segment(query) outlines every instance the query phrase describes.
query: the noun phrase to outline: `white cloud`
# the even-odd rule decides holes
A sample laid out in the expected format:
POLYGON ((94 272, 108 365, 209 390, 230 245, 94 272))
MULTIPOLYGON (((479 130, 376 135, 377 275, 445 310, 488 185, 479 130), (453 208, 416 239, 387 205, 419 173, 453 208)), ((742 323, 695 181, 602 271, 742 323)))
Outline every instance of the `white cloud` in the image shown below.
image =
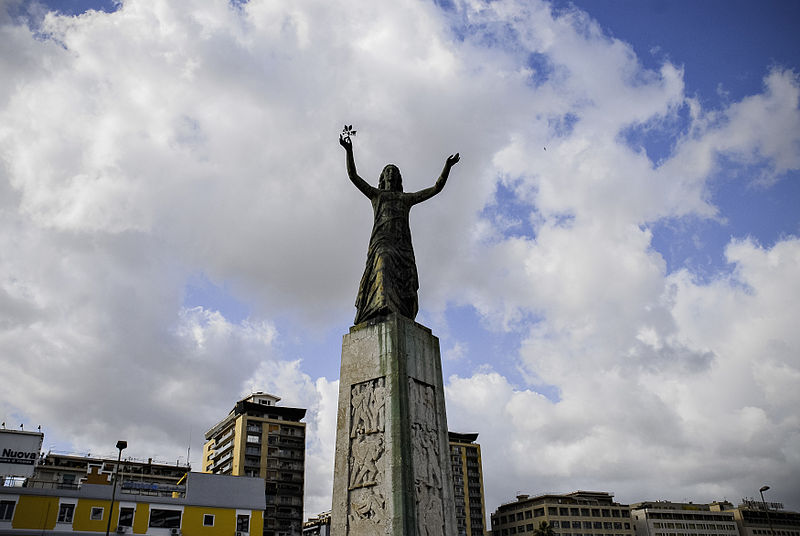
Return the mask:
MULTIPOLYGON (((750 467, 759 467, 759 477, 791 497, 791 489, 800 474, 796 456, 800 425, 795 409, 800 402, 796 387, 800 372, 796 351, 800 344, 793 320, 800 314, 796 273, 800 267, 800 241, 791 238, 767 250, 748 240, 731 242, 727 250, 728 259, 737 265, 735 272, 705 285, 694 281, 686 270, 667 277, 657 315, 641 313, 628 319, 639 332, 604 328, 586 344, 584 334, 592 329, 570 329, 560 332, 532 329, 521 354, 527 367, 547 382, 560 386, 560 401, 552 403, 526 389, 514 387, 498 374, 479 373, 469 378, 450 378, 448 389, 449 426, 464 427, 480 431, 485 466, 501 471, 496 481, 487 478, 488 503, 495 504, 513 498, 514 490, 500 484, 522 471, 531 491, 610 488, 623 500, 664 497, 680 500, 687 496, 699 501, 738 497, 753 488, 750 467), (649 324, 655 317, 665 317, 668 321, 649 324), (617 339, 608 336, 608 331, 620 335, 617 339)), ((610 310, 586 308, 586 315, 601 324, 610 310)))
MULTIPOLYGON (((541 2, 461 2, 447 13, 426 2, 375 3, 356 11, 329 1, 297 4, 127 0, 117 12, 45 17, 37 33, 7 17, 0 19, 0 242, 0 349, 4 371, 2 413, 43 423, 53 440, 100 453, 125 433, 132 450, 144 455, 182 456, 190 432, 196 454, 202 435, 248 390, 271 391, 287 404, 308 408, 307 516, 328 508, 338 383, 319 378, 313 364, 340 355, 286 355, 281 323, 312 338, 349 322, 370 228, 370 204, 348 183, 336 135, 344 122, 357 127, 356 157, 360 174, 372 182, 388 159, 400 165, 408 190, 432 185, 448 153, 463 155, 443 193, 414 210, 412 220, 425 317, 443 325, 449 305, 473 306, 490 329, 518 332, 523 339, 519 355, 481 356, 480 363, 500 359, 508 377, 489 370, 450 378, 448 392, 451 428, 481 433, 490 509, 520 490, 613 489, 622 500, 689 496, 702 501, 745 493, 752 467, 789 489, 798 467, 796 330, 798 243, 791 237, 764 248, 745 238, 732 240, 726 252, 735 272, 701 284, 686 270, 670 273, 652 245, 651 225, 668 219, 720 217, 707 184, 726 159, 768 186, 800 166, 797 75, 777 68, 767 74, 763 92, 711 111, 684 95, 683 70, 666 62, 657 71, 644 69, 628 44, 607 37, 591 19, 574 9, 556 16, 541 2), (185 282, 196 272, 222 283, 253 312, 239 324, 210 307, 185 308, 185 282), (658 163, 623 139, 628 128, 674 130, 675 147, 658 163), (495 196, 499 183, 510 191, 516 204, 512 215, 495 196), (556 403, 531 388, 557 390, 556 403)), ((472 363, 470 338, 455 326, 441 326, 451 363, 472 363)))

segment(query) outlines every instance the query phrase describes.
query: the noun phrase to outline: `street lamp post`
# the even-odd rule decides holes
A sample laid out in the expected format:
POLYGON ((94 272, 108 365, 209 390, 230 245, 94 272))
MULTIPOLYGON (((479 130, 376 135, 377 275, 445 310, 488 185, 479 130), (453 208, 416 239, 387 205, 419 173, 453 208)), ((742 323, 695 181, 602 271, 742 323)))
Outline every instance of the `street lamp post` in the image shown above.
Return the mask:
POLYGON ((759 490, 762 499, 762 503, 764 507, 767 518, 768 523, 770 530, 770 535, 775 536, 775 534, 769 513, 769 509, 765 501, 764 497, 763 492, 769 490, 770 486, 764 485, 759 490))
POLYGON ((106 536, 109 536, 111 521, 113 514, 114 503, 120 464, 122 451, 123 449, 127 448, 127 442, 121 440, 116 442, 116 447, 119 451, 118 456, 118 461, 112 481, 112 493, 111 504, 109 509, 106 533, 106 536))

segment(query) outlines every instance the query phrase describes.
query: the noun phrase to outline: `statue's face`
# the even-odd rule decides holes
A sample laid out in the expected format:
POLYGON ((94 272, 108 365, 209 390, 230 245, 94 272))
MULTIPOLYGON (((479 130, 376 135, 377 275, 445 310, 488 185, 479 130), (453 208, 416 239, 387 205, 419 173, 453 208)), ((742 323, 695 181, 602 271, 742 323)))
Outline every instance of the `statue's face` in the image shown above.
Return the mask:
POLYGON ((387 165, 384 169, 382 175, 382 189, 390 191, 402 191, 402 178, 399 169, 393 165, 387 165))

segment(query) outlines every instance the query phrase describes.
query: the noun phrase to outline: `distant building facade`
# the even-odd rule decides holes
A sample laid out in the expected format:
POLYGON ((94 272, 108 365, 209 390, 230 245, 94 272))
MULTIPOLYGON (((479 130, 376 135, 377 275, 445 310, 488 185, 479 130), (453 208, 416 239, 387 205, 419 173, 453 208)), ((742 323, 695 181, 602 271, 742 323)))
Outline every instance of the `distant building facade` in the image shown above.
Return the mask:
MULTIPOLYGON (((48 453, 40 457, 34 470, 34 475, 32 480, 38 483, 56 483, 63 489, 77 486, 86 480, 90 472, 110 476, 117 464, 117 459, 75 455, 48 453)), ((119 480, 136 480, 168 484, 176 484, 190 469, 189 465, 154 463, 151 459, 146 462, 123 459, 120 463, 119 480)))
POLYGON ((482 466, 480 446, 476 441, 479 434, 475 433, 465 434, 461 433, 449 432, 449 441, 455 500, 457 528, 459 536, 483 536, 485 532, 485 513, 482 466))
POLYGON ((491 516, 492 536, 506 536, 531 533, 543 522, 547 522, 553 529, 556 536, 634 536, 630 506, 614 502, 612 494, 605 492, 578 491, 567 494, 547 494, 532 497, 528 495, 518 495, 516 501, 501 505, 491 516))
POLYGON ((331 536, 331 512, 327 511, 319 514, 318 515, 307 520, 303 525, 303 536, 331 536))
POLYGON ((31 478, 16 486, 0 485, 0 535, 19 536, 34 534, 38 536, 55 536, 69 532, 86 534, 105 533, 108 528, 115 535, 183 536, 261 536, 265 505, 262 479, 240 478, 189 472, 180 483, 168 484, 158 480, 118 478, 116 482, 117 489, 112 507, 112 481, 105 475, 92 470, 88 478, 78 483, 65 485, 56 481, 37 481, 31 478))
POLYGON ((266 510, 264 516, 263 536, 300 536, 302 531, 305 446, 305 423, 300 422, 306 414, 306 409, 277 406, 280 397, 259 392, 240 400, 226 417, 206 432, 202 466, 202 472, 227 475, 257 477, 265 481, 266 510))
POLYGON ((720 511, 716 503, 707 504, 681 503, 666 501, 648 501, 631 504, 631 516, 633 520, 636 536, 738 536, 739 532, 734 517, 733 513, 720 511))
POLYGON ((736 507, 728 502, 713 503, 712 507, 733 514, 740 536, 800 536, 800 513, 783 509, 782 503, 766 503, 766 505, 760 501, 751 499, 744 499, 740 505, 736 507))

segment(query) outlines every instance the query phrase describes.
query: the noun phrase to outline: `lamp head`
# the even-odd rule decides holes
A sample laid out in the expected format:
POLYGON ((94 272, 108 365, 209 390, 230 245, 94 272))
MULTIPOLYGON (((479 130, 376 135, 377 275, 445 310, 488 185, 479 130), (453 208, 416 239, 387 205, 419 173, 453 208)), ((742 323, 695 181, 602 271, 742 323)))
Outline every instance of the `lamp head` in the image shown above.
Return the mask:
POLYGON ((127 448, 127 442, 122 440, 116 442, 116 448, 120 450, 120 451, 126 448, 127 448))
POLYGON ((765 491, 769 490, 770 488, 769 486, 765 485, 766 486, 762 486, 759 491, 762 493, 765 491))

